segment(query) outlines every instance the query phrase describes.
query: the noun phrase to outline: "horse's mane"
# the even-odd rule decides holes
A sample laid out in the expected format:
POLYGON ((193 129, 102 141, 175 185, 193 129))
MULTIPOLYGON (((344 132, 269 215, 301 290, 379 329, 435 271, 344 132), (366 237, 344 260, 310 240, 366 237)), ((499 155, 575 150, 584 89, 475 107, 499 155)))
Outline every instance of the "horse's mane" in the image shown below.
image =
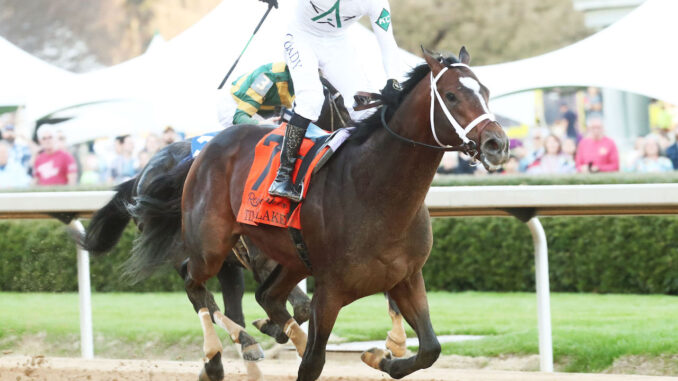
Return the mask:
MULTIPOLYGON (((423 63, 414 68, 408 75, 406 80, 400 84, 403 90, 396 104, 392 104, 386 105, 388 108, 385 116, 387 124, 397 109, 407 96, 409 95, 422 79, 430 73, 430 68, 427 63, 423 63)), ((356 124, 357 131, 351 135, 351 140, 359 144, 363 142, 375 131, 382 128, 381 121, 381 115, 383 106, 380 106, 372 115, 364 119, 356 124)), ((444 65, 448 66, 454 63, 459 63, 459 61, 454 55, 439 58, 444 65)))

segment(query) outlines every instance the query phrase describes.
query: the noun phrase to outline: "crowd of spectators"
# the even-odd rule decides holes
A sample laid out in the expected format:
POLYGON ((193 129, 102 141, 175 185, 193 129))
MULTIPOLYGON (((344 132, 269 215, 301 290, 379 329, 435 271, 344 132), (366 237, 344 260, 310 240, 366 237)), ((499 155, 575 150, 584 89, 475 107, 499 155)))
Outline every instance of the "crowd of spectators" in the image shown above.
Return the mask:
POLYGON ((166 145, 180 140, 184 137, 171 127, 167 127, 162 135, 151 133, 144 136, 123 135, 112 139, 99 139, 93 142, 69 145, 63 130, 57 125, 41 125, 36 132, 37 142, 17 130, 12 123, 3 123, 0 119, 0 189, 17 188, 24 188, 32 186, 80 185, 114 185, 136 176, 156 152, 166 145))
MULTIPOLYGON (((678 116, 660 112, 669 108, 662 104, 655 106, 658 110, 653 118, 662 123, 652 123, 650 134, 636 138, 632 149, 620 151, 618 144, 613 139, 606 135, 603 114, 601 97, 597 89, 591 88, 585 93, 582 117, 585 119, 583 132, 579 130, 578 116, 565 102, 560 105, 560 118, 549 127, 532 127, 528 139, 510 139, 511 157, 500 172, 502 174, 564 174, 610 172, 636 172, 640 173, 663 172, 678 170, 678 116)), ((438 174, 486 174, 482 166, 471 164, 471 160, 462 154, 446 153, 438 170, 438 174)), ((650 111, 652 117, 652 107, 650 111)))
MULTIPOLYGON (((606 135, 600 94, 594 89, 589 89, 586 94, 582 116, 584 129, 580 132, 578 116, 565 102, 560 105, 560 118, 549 127, 532 127, 527 139, 510 139, 511 155, 500 174, 564 174, 626 171, 642 173, 678 170, 678 117, 665 112, 668 108, 660 103, 650 110, 652 129, 650 134, 636 138, 632 148, 620 151, 617 142, 606 135)), ((93 142, 67 145, 67 137, 58 125, 43 125, 38 128, 35 141, 16 129, 11 120, 0 118, 0 188, 23 188, 33 186, 76 185, 114 185, 136 176, 156 152, 164 146, 183 139, 183 135, 168 126, 162 134, 125 135, 110 139, 99 139, 93 142)), ((444 155, 438 174, 485 174, 485 169, 463 154, 449 152, 444 155)))

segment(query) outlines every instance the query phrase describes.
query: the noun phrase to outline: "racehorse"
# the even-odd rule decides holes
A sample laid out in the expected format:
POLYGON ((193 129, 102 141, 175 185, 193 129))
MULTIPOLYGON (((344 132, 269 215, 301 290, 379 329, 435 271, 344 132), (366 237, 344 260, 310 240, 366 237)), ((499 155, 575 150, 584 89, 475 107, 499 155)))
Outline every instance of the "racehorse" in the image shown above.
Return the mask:
MULTIPOLYGON (((160 237, 167 228, 180 223, 180 214, 176 214, 175 218, 154 215, 152 205, 160 200, 164 201, 181 196, 184 180, 193 161, 190 157, 191 153, 191 145, 188 140, 174 143, 162 149, 154 155, 138 176, 117 186, 115 196, 108 204, 96 212, 87 228, 86 234, 78 239, 82 246, 94 254, 102 254, 110 251, 118 242, 125 228, 133 216, 142 240, 160 237)), ((243 265, 252 271, 257 282, 261 283, 275 267, 276 263, 262 255, 256 246, 244 236, 233 249, 234 254, 227 257, 217 275, 221 288, 226 316, 241 326, 245 326, 242 304, 244 285, 242 270, 243 265)), ((351 125, 351 121, 340 94, 330 83, 323 79, 326 99, 320 119, 315 123, 321 128, 331 131, 351 125)), ((396 307, 390 302, 389 314, 393 321, 393 328, 389 333, 386 346, 399 356, 405 353, 405 333, 401 323, 402 319, 396 307)), ((308 296, 296 287, 288 298, 293 307, 295 320, 300 324, 308 320, 310 309, 308 296)), ((263 332, 273 337, 280 343, 287 342, 287 337, 278 326, 264 320, 255 322, 255 326, 263 332)), ((185 257, 179 247, 173 246, 170 261, 178 272, 180 263, 185 257)), ((248 353, 254 357, 258 353, 248 353)))
MULTIPOLYGON (((242 234, 246 236, 267 255, 279 264, 256 292, 257 299, 272 321, 283 327, 303 357, 298 372, 298 381, 315 380, 320 376, 325 360, 325 347, 339 310, 356 299, 379 292, 387 292, 417 335, 420 345, 416 356, 393 360, 384 350, 373 349, 362 354, 363 361, 395 378, 401 378, 417 370, 431 366, 440 354, 440 347, 431 324, 422 271, 432 245, 430 218, 424 200, 444 150, 464 151, 492 171, 508 159, 508 138, 487 108, 489 93, 469 67, 470 55, 463 47, 458 58, 438 59, 425 51, 426 63, 415 68, 403 85, 402 95, 396 105, 383 105, 374 115, 359 123, 357 132, 315 176, 308 190, 301 212, 303 235, 308 250, 310 267, 301 260, 287 230, 264 225, 253 226, 237 223, 236 216, 241 203, 245 183, 253 158, 255 145, 271 129, 257 126, 237 126, 221 132, 205 147, 188 173, 182 195, 182 245, 189 256, 182 268, 187 294, 199 316, 204 332, 204 350, 207 360, 203 375, 212 380, 223 379, 223 368, 219 356, 221 348, 212 323, 230 330, 229 320, 219 310, 204 282, 218 273, 225 257, 242 234), (285 308, 286 297, 298 282, 312 274, 316 281, 308 340, 285 308)), ((156 256, 149 259, 150 263, 163 259, 156 256)))

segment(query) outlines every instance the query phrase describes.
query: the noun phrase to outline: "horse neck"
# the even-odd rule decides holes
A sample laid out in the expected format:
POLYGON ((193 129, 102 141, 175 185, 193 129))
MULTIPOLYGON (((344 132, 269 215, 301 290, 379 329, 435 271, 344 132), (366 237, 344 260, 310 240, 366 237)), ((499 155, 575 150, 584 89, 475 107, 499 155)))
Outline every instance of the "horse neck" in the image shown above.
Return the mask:
MULTIPOLYGON (((383 212, 395 214, 392 218, 401 220, 413 217, 423 203, 438 166, 442 158, 443 152, 429 148, 418 146, 399 140, 382 128, 376 132, 363 144, 359 166, 370 168, 368 178, 362 177, 361 189, 376 194, 369 200, 376 200, 377 204, 384 204, 383 212)), ((428 95, 429 87, 420 83, 402 103, 389 122, 389 127, 398 134, 415 141, 430 144, 435 144, 430 132, 429 117, 430 100, 428 95)))

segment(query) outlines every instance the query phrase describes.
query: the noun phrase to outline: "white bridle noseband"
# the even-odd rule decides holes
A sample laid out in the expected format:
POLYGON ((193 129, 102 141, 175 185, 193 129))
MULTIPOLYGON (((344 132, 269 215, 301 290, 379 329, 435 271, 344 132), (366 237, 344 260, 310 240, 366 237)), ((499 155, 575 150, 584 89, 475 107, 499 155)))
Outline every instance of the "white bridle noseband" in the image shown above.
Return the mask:
POLYGON ((461 63, 455 63, 445 67, 434 77, 431 71, 431 96, 430 119, 430 123, 433 136, 436 142, 442 147, 450 147, 452 146, 442 144, 437 136, 435 128, 434 116, 435 100, 438 100, 445 115, 464 144, 468 144, 470 140, 466 136, 472 129, 485 120, 496 121, 494 114, 486 113, 481 115, 471 122, 464 128, 459 124, 445 105, 443 100, 437 88, 437 82, 450 67, 465 67, 471 70, 468 65, 461 63))

